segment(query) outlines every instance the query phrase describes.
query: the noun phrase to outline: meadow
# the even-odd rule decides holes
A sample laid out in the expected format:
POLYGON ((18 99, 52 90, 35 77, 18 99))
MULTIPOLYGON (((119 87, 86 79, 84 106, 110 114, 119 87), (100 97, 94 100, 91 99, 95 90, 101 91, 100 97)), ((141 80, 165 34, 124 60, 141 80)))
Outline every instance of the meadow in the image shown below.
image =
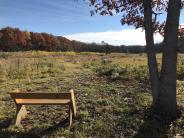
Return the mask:
MULTIPOLYGON (((156 138, 175 137, 184 137, 184 62, 184 55, 180 54, 178 58, 177 77, 177 99, 179 107, 181 111, 181 116, 175 121, 168 121, 153 115, 150 109, 151 107, 151 96, 147 66, 147 61, 146 54, 124 54, 114 53, 110 54, 83 52, 79 53, 71 52, 52 52, 31 51, 27 52, 0 52, 0 138, 13 137, 24 137, 45 138, 50 137, 83 138, 91 137, 94 138, 106 138, 110 137, 121 138, 137 137, 143 138, 150 137, 156 138), (18 127, 14 126, 12 123, 15 117, 15 105, 8 92, 67 92, 70 88, 74 88, 77 106, 77 115, 73 123, 71 128, 69 128, 66 120, 67 118, 67 108, 56 106, 27 106, 29 113, 23 121, 22 119, 22 126, 18 127)), ((157 57, 159 64, 161 60, 161 56, 159 53, 157 57)))

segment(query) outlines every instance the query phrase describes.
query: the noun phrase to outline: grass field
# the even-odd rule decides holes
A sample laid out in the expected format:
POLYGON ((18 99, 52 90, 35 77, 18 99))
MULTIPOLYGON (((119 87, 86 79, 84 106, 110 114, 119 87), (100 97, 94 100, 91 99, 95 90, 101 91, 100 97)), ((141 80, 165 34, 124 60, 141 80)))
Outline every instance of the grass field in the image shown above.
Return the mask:
MULTIPOLYGON (((88 137, 97 138, 124 138, 134 137, 147 138, 184 137, 184 65, 184 55, 179 55, 178 62, 178 67, 177 94, 178 104, 182 112, 181 117, 172 122, 167 121, 151 114, 150 105, 151 107, 151 96, 148 78, 147 62, 145 54, 110 54, 106 55, 102 53, 91 53, 85 52, 81 53, 67 52, 34 52, 26 52, 0 53, 0 138, 9 137, 46 137, 65 137, 84 138, 88 137), (29 113, 27 117, 22 122, 22 127, 15 127, 12 123, 15 117, 15 106, 13 101, 10 97, 8 93, 13 91, 28 92, 67 92, 70 88, 74 88, 77 106, 77 115, 71 128, 69 130, 66 119, 67 117, 67 108, 58 106, 27 106, 29 113)), ((158 55, 158 61, 160 64, 161 55, 158 55)))

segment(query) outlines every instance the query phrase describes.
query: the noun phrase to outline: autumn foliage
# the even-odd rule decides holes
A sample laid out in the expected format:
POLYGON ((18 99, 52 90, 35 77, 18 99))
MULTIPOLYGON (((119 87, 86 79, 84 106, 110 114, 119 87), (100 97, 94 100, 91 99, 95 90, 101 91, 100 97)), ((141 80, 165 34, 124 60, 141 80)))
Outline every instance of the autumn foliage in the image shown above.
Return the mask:
POLYGON ((7 27, 0 30, 0 50, 3 51, 9 51, 28 50, 38 50, 55 51, 59 49, 57 48, 61 48, 61 50, 63 45, 63 47, 66 45, 71 45, 69 44, 71 41, 63 37, 57 37, 50 34, 44 33, 37 33, 25 31, 22 31, 17 28, 13 28, 7 27))
POLYGON ((112 46, 106 43, 104 44, 89 43, 85 43, 77 41, 72 41, 64 37, 60 36, 56 36, 46 33, 39 33, 24 31, 19 30, 18 28, 13 28, 7 27, 0 30, 0 51, 20 51, 33 50, 52 51, 70 51, 81 52, 85 51, 94 52, 104 52, 108 53, 113 52, 131 52, 136 53, 145 52, 145 51, 144 47, 139 46, 132 48, 133 47, 117 46, 112 46))
MULTIPOLYGON (((25 51, 32 50, 53 51, 65 51, 86 52, 103 52, 108 53, 112 52, 125 53, 141 53, 146 52, 146 50, 145 46, 133 45, 135 46, 124 46, 126 45, 118 46, 113 46, 106 43, 105 44, 89 43, 85 43, 77 41, 72 41, 64 37, 60 36, 55 36, 50 34, 44 33, 39 33, 26 31, 22 31, 17 28, 16 28, 7 27, 0 30, 0 51, 25 51)), ((178 46, 179 53, 180 52, 184 52, 184 39, 180 37, 180 42, 178 46)), ((162 50, 162 43, 154 45, 157 52, 161 52, 162 50)))
MULTIPOLYGON (((121 21, 122 25, 124 25, 125 24, 134 26, 136 28, 143 28, 144 30, 144 9, 143 0, 89 0, 90 4, 90 5, 94 7, 94 10, 91 11, 91 15, 95 15, 93 14, 98 13, 101 15, 114 15, 120 13, 122 14, 121 21)), ((159 33, 163 35, 164 35, 164 30, 166 22, 165 20, 160 20, 160 17, 158 20, 158 16, 163 16, 161 15, 167 14, 168 4, 168 0, 152 0, 151 2, 153 18, 152 19, 153 26, 153 30, 155 33, 159 33)), ((180 25, 179 30, 179 37, 184 36, 184 26, 180 25)), ((181 9, 184 8, 184 1, 182 1, 181 4, 181 9)))

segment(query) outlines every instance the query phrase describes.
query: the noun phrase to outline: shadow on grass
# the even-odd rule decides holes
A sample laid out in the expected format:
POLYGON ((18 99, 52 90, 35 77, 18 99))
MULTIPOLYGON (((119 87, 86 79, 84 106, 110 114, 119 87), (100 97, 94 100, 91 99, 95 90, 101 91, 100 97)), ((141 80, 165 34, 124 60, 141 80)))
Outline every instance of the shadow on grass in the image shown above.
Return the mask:
MULTIPOLYGON (((140 127, 137 133, 134 137, 135 138, 166 138, 171 137, 173 136, 169 136, 168 133, 170 130, 170 126, 173 121, 177 119, 177 118, 174 119, 164 118, 157 115, 152 112, 152 109, 146 109, 144 112, 144 122, 140 127)), ((178 118, 180 115, 180 113, 178 113, 178 118)))
POLYGON ((69 119, 67 118, 63 120, 60 123, 52 125, 52 126, 46 128, 40 127, 42 128, 35 127, 31 129, 28 131, 21 132, 17 131, 18 132, 9 130, 5 129, 8 128, 11 124, 12 120, 3 121, 2 125, 0 122, 0 138, 2 137, 3 138, 15 137, 20 138, 18 137, 23 138, 40 138, 44 136, 44 135, 51 134, 51 133, 56 131, 60 128, 64 128, 68 127, 68 121, 69 119))
POLYGON ((13 119, 12 118, 8 118, 5 120, 0 120, 0 130, 3 129, 8 128, 10 126, 13 119))

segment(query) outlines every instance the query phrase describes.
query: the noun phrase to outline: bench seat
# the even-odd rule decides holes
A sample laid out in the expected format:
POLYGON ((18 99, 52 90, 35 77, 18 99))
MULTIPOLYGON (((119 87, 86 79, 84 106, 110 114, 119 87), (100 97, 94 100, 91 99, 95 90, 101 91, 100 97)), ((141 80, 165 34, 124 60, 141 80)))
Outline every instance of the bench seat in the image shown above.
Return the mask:
POLYGON ((15 99, 15 100, 17 104, 26 105, 67 105, 71 102, 70 101, 69 99, 15 99))

